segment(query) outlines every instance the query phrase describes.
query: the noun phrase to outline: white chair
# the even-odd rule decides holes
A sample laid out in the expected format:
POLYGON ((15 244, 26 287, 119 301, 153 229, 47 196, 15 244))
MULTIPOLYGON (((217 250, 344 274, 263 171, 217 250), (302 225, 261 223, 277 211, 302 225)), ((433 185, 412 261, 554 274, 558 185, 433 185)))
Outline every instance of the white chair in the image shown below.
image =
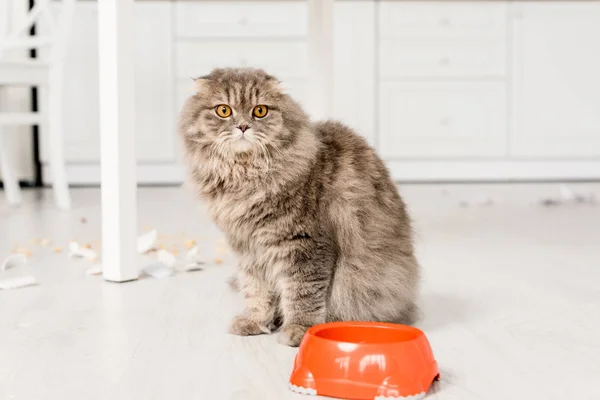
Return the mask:
MULTIPOLYGON (((42 88, 39 107, 40 112, 3 112, 0 108, 0 170, 2 174, 7 201, 11 204, 20 204, 21 198, 19 186, 11 165, 9 152, 3 144, 2 127, 9 125, 28 125, 39 124, 42 130, 47 128, 47 134, 41 136, 48 139, 49 163, 55 200, 59 209, 70 209, 71 202, 65 168, 63 130, 63 71, 65 52, 74 12, 75 0, 36 0, 33 8, 27 12, 21 20, 12 23, 6 36, 0 36, 0 91, 6 86, 37 86, 42 88), (19 50, 28 50, 33 48, 38 49, 38 59, 9 60, 6 56, 8 51, 19 50), (28 36, 29 30, 35 23, 43 26, 41 35, 28 36)), ((22 4, 23 0, 0 0, 5 3, 22 4)))

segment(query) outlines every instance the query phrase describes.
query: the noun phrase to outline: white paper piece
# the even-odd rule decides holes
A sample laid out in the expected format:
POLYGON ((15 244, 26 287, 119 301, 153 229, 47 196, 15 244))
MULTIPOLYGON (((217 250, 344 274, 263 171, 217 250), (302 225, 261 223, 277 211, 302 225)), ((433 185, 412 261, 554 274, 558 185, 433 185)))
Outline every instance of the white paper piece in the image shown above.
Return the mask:
POLYGON ((137 240, 137 249, 139 254, 144 254, 155 248, 155 245, 157 241, 158 237, 157 231, 154 229, 144 234, 139 236, 137 240))
POLYGON ((33 276, 23 276, 19 277, 15 277, 7 278, 0 279, 0 290, 6 290, 20 288, 35 285, 37 282, 33 276))
POLYGON ((547 197, 540 199, 540 204, 546 206, 554 206, 566 204, 570 203, 583 204, 598 204, 599 200, 594 193, 588 193, 584 194, 575 192, 565 185, 562 185, 559 187, 560 197, 547 197))
POLYGON ((578 193, 573 191, 565 185, 561 185, 559 189, 562 198, 567 202, 581 203, 590 204, 596 204, 597 200, 594 193, 578 193))
POLYGON ((574 192, 565 185, 561 185, 559 188, 560 194, 563 200, 567 201, 571 201, 575 200, 576 196, 574 192))
POLYGON ((185 266, 184 270, 187 272, 191 272, 196 271, 203 270, 206 263, 202 260, 198 254, 198 249, 195 245, 187 252, 185 262, 185 266))
POLYGON ((141 268, 143 273, 156 279, 162 279, 171 276, 174 270, 159 262, 154 262, 156 263, 149 264, 141 268))
POLYGON ((89 275, 98 275, 102 274, 103 270, 102 271, 102 266, 98 265, 96 265, 86 270, 86 274, 89 275))
POLYGON ((189 272, 202 270, 205 262, 200 259, 198 255, 198 248, 195 246, 188 251, 186 255, 185 260, 179 260, 171 253, 165 250, 159 250, 157 254, 159 262, 169 268, 182 272, 189 272))
POLYGON ((197 247, 193 247, 187 252, 186 257, 186 263, 189 264, 205 264, 205 263, 200 257, 198 254, 198 249, 197 247))
POLYGON ((3 262, 0 266, 0 273, 4 272, 7 269, 26 264, 26 256, 23 254, 12 254, 5 258, 3 262))
POLYGON ((84 258, 90 261, 95 261, 98 257, 97 253, 93 250, 81 247, 77 242, 69 242, 69 252, 70 250, 69 256, 76 258, 84 258))
POLYGON ((175 267, 177 263, 177 258, 171 253, 165 250, 162 249, 157 252, 159 262, 170 268, 175 268, 175 267))
POLYGON ((459 203, 460 207, 477 206, 490 206, 494 204, 494 200, 488 196, 482 195, 473 198, 469 200, 464 200, 459 203))

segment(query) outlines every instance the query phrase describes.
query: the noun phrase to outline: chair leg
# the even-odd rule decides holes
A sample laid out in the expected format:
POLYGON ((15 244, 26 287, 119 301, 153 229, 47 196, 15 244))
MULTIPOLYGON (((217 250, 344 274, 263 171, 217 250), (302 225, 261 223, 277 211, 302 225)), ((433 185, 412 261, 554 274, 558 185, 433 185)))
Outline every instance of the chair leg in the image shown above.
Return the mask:
POLYGON ((63 93, 62 71, 58 68, 53 68, 50 72, 50 77, 48 87, 48 125, 48 133, 47 137, 49 142, 49 164, 51 169, 53 190, 56 204, 59 209, 69 209, 71 206, 71 201, 67 178, 64 151, 63 101, 62 91, 63 93))
POLYGON ((2 174, 4 189, 7 201, 11 205, 19 205, 22 201, 22 197, 18 181, 14 173, 10 157, 10 150, 7 145, 7 140, 2 131, 2 127, 0 124, 0 170, 2 174))

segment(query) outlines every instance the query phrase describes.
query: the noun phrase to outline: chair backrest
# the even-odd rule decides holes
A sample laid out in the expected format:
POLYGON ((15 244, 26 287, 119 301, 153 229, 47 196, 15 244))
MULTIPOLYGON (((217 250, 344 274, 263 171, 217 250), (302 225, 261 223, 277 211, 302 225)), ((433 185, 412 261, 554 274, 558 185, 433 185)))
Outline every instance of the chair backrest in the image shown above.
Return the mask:
POLYGON ((1 5, 0 10, 5 16, 10 15, 10 19, 6 22, 5 34, 0 37, 0 59, 7 50, 18 49, 35 49, 46 47, 50 47, 49 60, 62 58, 72 25, 75 5, 76 0, 35 0, 33 7, 24 13, 21 17, 16 17, 15 7, 25 7, 23 3, 29 0, 0 0, 1 5), (36 29, 36 36, 29 36, 30 28, 36 24, 41 25, 44 29, 36 29))

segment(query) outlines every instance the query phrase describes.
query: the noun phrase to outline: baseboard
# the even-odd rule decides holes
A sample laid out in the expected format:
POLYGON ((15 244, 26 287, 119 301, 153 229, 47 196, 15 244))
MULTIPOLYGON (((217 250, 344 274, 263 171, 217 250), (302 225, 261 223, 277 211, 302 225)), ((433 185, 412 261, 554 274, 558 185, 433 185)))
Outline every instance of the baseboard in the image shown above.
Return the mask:
MULTIPOLYGON (((19 187, 22 188, 33 188, 38 187, 36 184, 36 182, 28 180, 19 180, 19 187)), ((0 189, 4 189, 4 185, 3 181, 0 181, 0 189)))
POLYGON ((568 180, 600 180, 600 160, 594 161, 574 161, 566 160, 556 161, 506 160, 492 161, 486 160, 460 161, 418 160, 403 160, 401 161, 389 161, 387 164, 394 180, 401 181, 429 182, 472 181, 545 181, 568 180))
MULTIPOLYGON (((394 180, 402 182, 446 182, 459 181, 469 182, 492 181, 530 181, 583 180, 600 180, 600 161, 517 161, 513 160, 499 161, 475 161, 403 160, 401 161, 389 161, 387 164, 394 180)), ((185 178, 185 171, 182 165, 171 163, 165 164, 142 164, 138 165, 137 173, 138 183, 144 185, 174 185, 181 184, 185 178)), ((67 169, 68 178, 71 185, 100 185, 100 166, 96 164, 68 164, 67 169)), ((48 165, 43 165, 43 176, 47 178, 51 177, 48 165)), ((44 179, 44 184, 51 184, 50 179, 44 179)))
MULTIPOLYGON (((184 181, 185 173, 183 166, 171 162, 166 164, 139 164, 136 173, 138 184, 145 185, 176 185, 180 184, 184 181)), ((100 185, 100 164, 67 164, 67 176, 70 185, 81 186, 96 186, 100 185)), ((44 184, 51 184, 51 178, 50 169, 48 165, 44 165, 43 170, 44 184)))

